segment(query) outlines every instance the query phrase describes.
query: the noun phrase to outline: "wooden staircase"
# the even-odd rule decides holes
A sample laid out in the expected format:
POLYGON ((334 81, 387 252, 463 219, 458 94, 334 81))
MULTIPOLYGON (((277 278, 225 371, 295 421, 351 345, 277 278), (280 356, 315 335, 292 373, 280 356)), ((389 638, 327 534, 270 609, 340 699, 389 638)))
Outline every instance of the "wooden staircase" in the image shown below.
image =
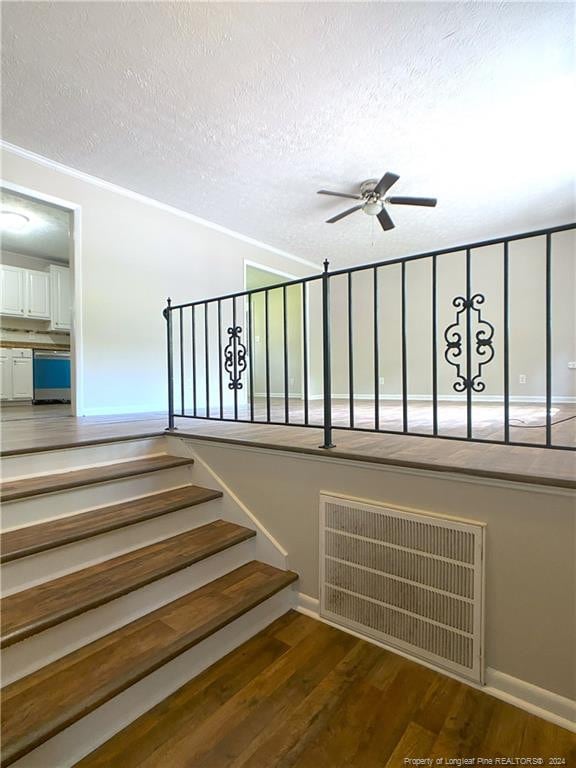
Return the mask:
POLYGON ((260 534, 247 519, 223 520, 225 493, 194 484, 194 461, 159 453, 106 463, 109 446, 103 445, 99 454, 90 453, 91 466, 82 466, 82 455, 75 454, 70 468, 64 468, 62 457, 36 455, 35 474, 20 474, 18 459, 6 461, 8 478, 0 485, 0 495, 10 527, 0 535, 4 590, 0 642, 3 649, 2 736, 1 765, 69 767, 222 656, 291 608, 290 586, 297 578, 296 574, 258 559, 260 534), (139 496, 134 481, 147 476, 145 492, 139 496), (57 463, 58 471, 41 471, 57 463), (59 501, 66 513, 58 515, 59 501), (14 525, 21 518, 26 525, 14 525))

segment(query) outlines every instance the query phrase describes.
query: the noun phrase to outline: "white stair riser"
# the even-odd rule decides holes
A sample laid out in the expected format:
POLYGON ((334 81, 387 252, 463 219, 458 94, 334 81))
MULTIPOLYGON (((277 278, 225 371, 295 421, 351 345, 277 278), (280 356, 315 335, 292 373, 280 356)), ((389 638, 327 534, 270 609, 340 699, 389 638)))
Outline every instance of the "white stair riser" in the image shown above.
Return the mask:
POLYGON ((96 536, 6 563, 1 566, 3 595, 7 595, 59 577, 114 557, 124 553, 170 537, 213 521, 221 517, 221 505, 217 499, 209 502, 170 513, 139 523, 127 526, 96 536))
POLYGON ((222 576, 255 558, 255 540, 251 539, 226 550, 89 611, 88 611, 2 650, 2 684, 6 684, 25 675, 118 628, 222 576))
POLYGON ((157 471, 98 484, 69 489, 4 503, 2 511, 2 528, 7 529, 40 522, 102 506, 121 502, 152 493, 191 484, 191 465, 157 471))
POLYGON ((72 448, 49 451, 44 451, 4 457, 2 461, 3 480, 7 480, 40 474, 48 474, 61 471, 70 471, 95 464, 111 463, 124 460, 141 458, 165 452, 165 437, 157 437, 86 446, 76 446, 72 448))
POLYGON ((14 768, 68 768, 155 705, 221 658, 267 626, 293 606, 293 591, 287 588, 255 608, 143 679, 13 764, 14 768))

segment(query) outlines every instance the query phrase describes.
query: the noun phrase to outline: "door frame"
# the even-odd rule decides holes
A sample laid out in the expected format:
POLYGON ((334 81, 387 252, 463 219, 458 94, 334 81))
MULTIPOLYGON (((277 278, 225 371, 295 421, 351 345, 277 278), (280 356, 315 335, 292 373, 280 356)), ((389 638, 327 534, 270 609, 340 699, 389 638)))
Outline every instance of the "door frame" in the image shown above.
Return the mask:
POLYGON ((83 416, 84 399, 83 328, 82 295, 81 208, 80 204, 59 198, 0 178, 0 186, 5 189, 14 192, 45 202, 50 203, 70 211, 72 220, 71 234, 70 265, 72 280, 72 306, 70 335, 71 379, 71 409, 74 416, 83 416))
MULTIPOLYGON (((282 282, 293 280, 298 280, 299 276, 283 271, 265 264, 260 263, 249 259, 244 259, 244 290, 247 291, 247 268, 251 267, 266 272, 285 278, 282 282)), ((309 355, 310 353, 309 320, 309 312, 310 310, 309 301, 306 301, 306 317, 308 333, 307 337, 308 363, 308 379, 310 375, 309 355)), ((300 386, 300 400, 304 400, 304 394, 305 390, 304 381, 304 368, 302 366, 300 386)), ((245 327, 248 327, 247 316, 247 306, 245 312, 245 327)), ((308 284, 304 284, 307 298, 308 298, 308 284)), ((308 381, 308 388, 310 385, 310 381, 308 381)))

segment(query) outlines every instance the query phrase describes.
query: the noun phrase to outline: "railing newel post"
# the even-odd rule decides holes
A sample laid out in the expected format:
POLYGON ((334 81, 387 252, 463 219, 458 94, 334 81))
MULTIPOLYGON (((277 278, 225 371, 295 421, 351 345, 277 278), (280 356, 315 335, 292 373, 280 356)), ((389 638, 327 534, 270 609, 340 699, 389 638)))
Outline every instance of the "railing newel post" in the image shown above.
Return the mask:
POLYGON ((168 395, 168 424, 167 431, 175 430, 174 417, 173 386, 173 360, 172 337, 172 323, 171 298, 168 296, 166 308, 163 311, 163 315, 166 321, 167 337, 167 373, 168 395))
POLYGON ((322 314, 323 352, 323 388, 324 422, 323 428, 324 434, 324 442, 320 447, 326 449, 336 447, 332 442, 332 416, 331 393, 331 340, 330 317, 330 303, 329 262, 326 258, 324 262, 324 271, 322 275, 322 314))

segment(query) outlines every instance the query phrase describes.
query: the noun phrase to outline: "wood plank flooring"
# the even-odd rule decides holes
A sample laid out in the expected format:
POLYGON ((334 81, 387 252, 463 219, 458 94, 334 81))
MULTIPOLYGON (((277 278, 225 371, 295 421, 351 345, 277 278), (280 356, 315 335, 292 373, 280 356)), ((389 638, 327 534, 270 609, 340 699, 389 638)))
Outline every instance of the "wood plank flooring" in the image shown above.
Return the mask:
POLYGON ((576 735, 449 678, 305 616, 290 612, 169 697, 77 764, 76 768, 259 768, 404 768, 406 758, 529 757, 563 758, 566 766, 576 766, 576 735))
MULTIPOLYGON (((2 689, 2 765, 7 765, 145 676, 294 582, 297 574, 253 561, 208 584, 89 644, 2 689)), ((271 658, 263 644, 263 655, 258 665, 271 658)), ((110 766, 120 764, 113 761, 110 766)))
POLYGON ((0 609, 2 618, 0 644, 7 646, 112 600, 255 536, 255 531, 223 520, 217 520, 200 527, 131 551, 116 557, 5 597, 0 602, 0 609))
POLYGON ((52 492, 124 478, 192 464, 193 460, 163 454, 130 461, 126 461, 63 472, 58 472, 46 475, 41 475, 6 481, 0 483, 0 501, 6 502, 52 492))
POLYGON ((0 409, 1 425, 1 441, 2 455, 37 452, 49 449, 56 449, 79 445, 90 445, 115 441, 158 436, 163 435, 167 424, 166 415, 161 413, 135 414, 87 417, 75 417, 67 413, 63 416, 61 411, 55 411, 46 416, 45 406, 28 406, 28 410, 22 410, 17 419, 14 414, 15 407, 4 407, 0 409))
MULTIPOLYGON (((576 452, 529 447, 520 447, 408 436, 401 434, 383 434, 338 430, 334 431, 335 448, 328 451, 318 448, 322 441, 321 429, 292 426, 274 426, 263 423, 249 424, 191 419, 177 419, 178 434, 279 450, 290 450, 318 455, 448 472, 576 489, 576 452)), ((4 455, 70 445, 79 445, 165 434, 166 418, 159 414, 79 418, 70 417, 2 422, 2 448, 4 455)), ((515 404, 515 415, 533 423, 541 423, 541 406, 528 405, 522 417, 521 405, 515 404)), ((347 403, 335 401, 335 407, 341 421, 346 417, 347 403)), ((456 403, 454 413, 455 428, 462 430, 464 421, 456 419, 460 406, 456 403)), ((368 416, 371 412, 371 402, 358 401, 368 416)), ((565 423, 564 428, 576 433, 576 420, 565 423)), ((486 408, 487 419, 493 404, 478 404, 477 409, 486 408)), ((568 405, 561 415, 574 413, 574 406, 568 405)), ((526 434, 540 433, 542 428, 522 430, 526 434)), ((428 419, 431 403, 423 404, 428 419)))
POLYGON ((185 508, 194 506, 222 497, 222 492, 195 486, 186 486, 152 494, 125 502, 102 507, 78 514, 58 518, 50 521, 8 531, 0 534, 0 562, 7 562, 33 554, 94 536, 185 508))

